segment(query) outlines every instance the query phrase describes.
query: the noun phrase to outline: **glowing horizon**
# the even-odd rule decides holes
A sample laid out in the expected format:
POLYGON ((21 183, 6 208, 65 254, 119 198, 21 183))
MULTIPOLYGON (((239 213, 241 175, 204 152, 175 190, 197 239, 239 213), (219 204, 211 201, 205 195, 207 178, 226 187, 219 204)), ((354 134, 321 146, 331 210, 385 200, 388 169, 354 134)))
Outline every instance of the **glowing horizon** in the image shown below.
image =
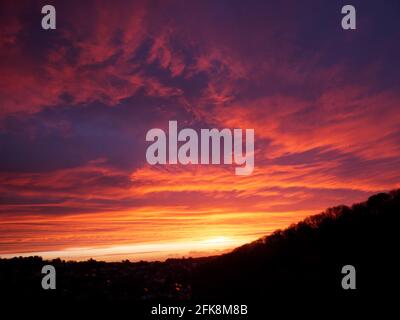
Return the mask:
MULTIPOLYGON (((47 237, 63 244, 63 247, 51 246, 50 242, 45 245, 49 250, 41 249, 43 231, 30 239, 30 244, 25 244, 26 251, 2 250, 0 257, 4 258, 39 255, 46 259, 86 260, 90 258, 108 261, 117 261, 128 259, 133 261, 144 260, 163 260, 173 257, 199 257, 220 254, 269 234, 280 228, 286 227, 309 215, 308 211, 292 213, 270 212, 239 212, 223 213, 217 212, 207 214, 207 218, 214 221, 215 226, 201 226, 202 222, 197 225, 185 226, 185 230, 181 230, 180 234, 174 232, 172 237, 169 229, 163 231, 159 226, 156 240, 153 232, 145 232, 135 235, 123 236, 131 232, 126 226, 138 219, 138 213, 133 216, 131 212, 123 212, 110 218, 110 212, 104 212, 100 214, 88 214, 84 218, 80 215, 59 218, 47 219, 46 223, 52 225, 54 229, 53 233, 47 230, 47 237), (114 238, 98 239, 95 243, 87 228, 85 233, 91 240, 87 242, 80 238, 71 235, 78 225, 85 226, 92 223, 104 226, 104 230, 113 230, 116 225, 126 230, 117 234, 114 238), (263 214, 278 220, 260 223, 259 219, 263 214), (67 239, 61 239, 60 231, 67 234, 67 239), (245 222, 245 226, 238 225, 237 220, 245 222), (128 239, 138 239, 133 243, 129 243, 128 239), (79 246, 80 243, 87 243, 86 246, 79 246), (233 220, 230 224, 226 223, 229 219, 233 220), (115 245, 106 245, 111 242, 115 245)), ((23 224, 31 226, 36 225, 38 230, 40 222, 35 222, 36 217, 8 220, 8 226, 23 224)), ((147 209, 143 214, 142 220, 150 221, 152 226, 163 221, 156 215, 162 213, 147 209), (149 215, 157 217, 157 221, 153 221, 149 215)), ((189 217, 182 216, 178 214, 178 221, 194 219, 189 217)), ((165 211, 166 219, 170 220, 172 216, 170 212, 165 211)), ((78 234, 83 233, 79 229, 78 234)))
POLYGON ((87 260, 91 258, 96 260, 111 261, 119 261, 127 259, 133 261, 137 261, 144 260, 149 261, 164 260, 169 258, 196 257, 206 256, 224 253, 253 239, 245 238, 241 240, 222 236, 208 239, 174 242, 150 243, 144 244, 122 245, 107 247, 79 248, 67 248, 57 251, 29 252, 6 254, 0 256, 2 258, 40 256, 44 259, 55 259, 60 257, 64 260, 71 260, 80 261, 87 260))

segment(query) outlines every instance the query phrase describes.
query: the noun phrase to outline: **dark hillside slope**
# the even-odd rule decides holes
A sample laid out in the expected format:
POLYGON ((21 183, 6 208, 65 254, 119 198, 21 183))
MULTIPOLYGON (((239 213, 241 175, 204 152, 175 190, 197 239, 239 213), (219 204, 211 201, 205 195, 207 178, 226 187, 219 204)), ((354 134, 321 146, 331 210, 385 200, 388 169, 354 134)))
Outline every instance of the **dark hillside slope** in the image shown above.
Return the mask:
POLYGON ((341 206, 328 209, 324 213, 310 217, 284 230, 279 230, 257 241, 238 248, 231 253, 212 259, 199 268, 193 278, 193 298, 200 300, 251 302, 263 300, 270 304, 279 301, 302 301, 312 299, 332 299, 339 302, 341 298, 346 300, 389 297, 398 290, 397 283, 399 268, 399 240, 400 189, 389 193, 382 193, 372 196, 365 203, 356 204, 351 207, 341 206), (341 272, 343 265, 353 265, 356 269, 356 290, 342 290, 341 281, 343 276, 341 272))

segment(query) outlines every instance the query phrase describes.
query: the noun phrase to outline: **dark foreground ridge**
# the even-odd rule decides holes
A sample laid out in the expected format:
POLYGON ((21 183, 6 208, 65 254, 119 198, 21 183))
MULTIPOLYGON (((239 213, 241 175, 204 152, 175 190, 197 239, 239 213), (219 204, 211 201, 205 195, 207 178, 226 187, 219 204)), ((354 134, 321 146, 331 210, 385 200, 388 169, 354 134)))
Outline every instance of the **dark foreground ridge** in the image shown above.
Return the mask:
POLYGON ((129 262, 109 263, 92 260, 80 262, 58 260, 46 261, 39 257, 0 259, 0 284, 3 296, 2 301, 75 302, 109 302, 128 303, 132 305, 144 305, 158 303, 187 303, 204 302, 252 304, 260 306, 285 301, 289 303, 303 301, 311 302, 323 300, 337 303, 350 303, 378 299, 388 299, 396 293, 399 268, 398 257, 399 253, 398 240, 399 233, 400 189, 387 193, 382 193, 372 196, 365 202, 348 207, 342 206, 331 208, 318 215, 312 216, 284 230, 279 230, 270 235, 220 256, 191 259, 170 259, 164 262, 129 262), (46 264, 52 264, 57 270, 57 290, 43 290, 41 286, 41 267, 46 264), (343 276, 341 272, 343 265, 353 265, 356 269, 357 290, 344 290, 341 285, 343 276))

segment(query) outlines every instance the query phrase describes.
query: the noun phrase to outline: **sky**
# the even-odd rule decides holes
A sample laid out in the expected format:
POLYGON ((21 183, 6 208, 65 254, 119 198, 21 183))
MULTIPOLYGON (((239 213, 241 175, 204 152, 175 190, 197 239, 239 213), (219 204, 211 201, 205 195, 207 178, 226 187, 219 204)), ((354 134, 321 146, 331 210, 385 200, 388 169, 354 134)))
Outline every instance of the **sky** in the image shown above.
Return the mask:
POLYGON ((118 260, 129 258, 133 260, 216 254, 268 234, 332 206, 363 201, 373 193, 400 188, 400 1, 351 1, 357 12, 357 30, 343 30, 341 9, 348 1, 117 1, 50 1, 56 8, 57 30, 42 30, 41 25, 43 1, 2 1, 0 5, 0 256, 41 255, 46 258, 118 260), (255 168, 250 176, 236 176, 231 165, 149 165, 146 161, 146 132, 153 128, 167 129, 170 120, 177 120, 179 128, 252 128, 255 132, 255 168))

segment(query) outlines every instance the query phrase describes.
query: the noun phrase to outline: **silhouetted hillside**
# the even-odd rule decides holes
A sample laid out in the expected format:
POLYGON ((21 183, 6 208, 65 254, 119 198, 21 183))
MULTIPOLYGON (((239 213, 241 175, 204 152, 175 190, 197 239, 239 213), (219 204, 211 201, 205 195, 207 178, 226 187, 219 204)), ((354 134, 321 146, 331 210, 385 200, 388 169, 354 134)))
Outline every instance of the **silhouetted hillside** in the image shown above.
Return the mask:
POLYGON ((0 287, 4 296, 1 301, 91 301, 128 302, 136 305, 163 302, 187 302, 248 303, 257 307, 270 307, 283 301, 288 305, 297 302, 315 303, 322 300, 335 304, 390 297, 397 289, 399 240, 400 189, 389 193, 382 193, 372 196, 365 202, 348 207, 340 206, 328 209, 324 213, 310 217, 284 230, 279 230, 268 236, 238 248, 226 255, 196 259, 170 259, 165 262, 143 262, 133 263, 126 261, 119 263, 108 263, 91 260, 84 262, 68 262, 58 259, 46 262, 39 257, 0 259, 0 287), (57 272, 57 289, 45 291, 41 287, 41 267, 48 263, 55 265, 57 272), (342 267, 349 264, 356 268, 356 290, 345 290, 341 287, 342 267))
POLYGON ((221 301, 258 301, 270 304, 283 301, 314 301, 318 300, 351 302, 389 297, 397 291, 399 266, 399 240, 400 189, 389 193, 381 193, 370 197, 368 201, 350 206, 340 206, 328 209, 322 213, 308 218, 284 230, 279 230, 268 236, 238 248, 231 253, 207 261, 197 269, 193 278, 193 299, 221 301), (342 276, 341 271, 343 265, 353 265, 356 269, 356 290, 343 290, 341 283, 342 276))

